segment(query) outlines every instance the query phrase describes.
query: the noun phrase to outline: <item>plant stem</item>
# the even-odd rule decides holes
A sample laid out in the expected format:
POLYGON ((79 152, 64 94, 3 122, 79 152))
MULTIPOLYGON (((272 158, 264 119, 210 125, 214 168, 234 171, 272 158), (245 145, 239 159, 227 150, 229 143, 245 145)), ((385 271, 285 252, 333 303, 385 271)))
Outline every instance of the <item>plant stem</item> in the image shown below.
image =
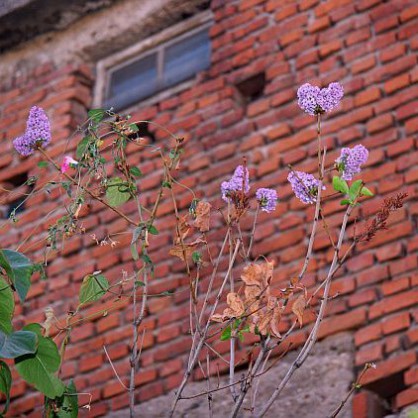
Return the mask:
POLYGON ((294 373, 304 362, 310 353, 317 339, 317 334, 321 323, 323 319, 328 300, 328 297, 331 284, 331 280, 338 266, 339 251, 340 251, 345 234, 348 220, 350 216, 353 206, 349 205, 345 213, 341 228, 338 242, 334 252, 332 263, 325 281, 326 285, 325 286, 323 298, 321 302, 319 313, 309 336, 296 359, 292 364, 287 373, 264 406, 259 414, 256 414, 257 418, 263 417, 270 408, 276 399, 282 391, 294 373))
MULTIPOLYGON (((132 225, 137 226, 137 223, 124 214, 116 208, 108 204, 105 200, 91 192, 88 188, 86 188, 81 185, 73 178, 66 173, 62 173, 71 183, 78 187, 89 195, 94 199, 98 201, 116 213, 125 220, 132 225)), ((48 161, 52 163, 55 168, 60 172, 61 172, 60 166, 41 148, 37 148, 40 152, 48 161)))

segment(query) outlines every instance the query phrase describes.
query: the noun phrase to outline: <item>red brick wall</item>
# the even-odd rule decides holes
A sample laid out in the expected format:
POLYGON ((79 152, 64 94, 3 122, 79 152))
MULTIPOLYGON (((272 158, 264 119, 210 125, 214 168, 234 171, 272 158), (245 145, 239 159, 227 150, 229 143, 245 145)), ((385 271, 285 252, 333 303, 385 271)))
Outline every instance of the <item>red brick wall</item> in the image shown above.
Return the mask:
MULTIPOLYGON (((146 119, 159 123, 187 139, 186 155, 179 175, 185 183, 220 206, 219 183, 228 177, 244 155, 248 158, 253 187, 275 187, 282 202, 274 214, 261 216, 252 255, 264 254, 276 261, 275 281, 281 283, 294 273, 303 257, 313 208, 303 206, 294 198, 286 181, 288 163, 313 172, 317 166, 314 119, 303 114, 295 102, 296 88, 306 81, 323 85, 333 81, 342 82, 346 94, 340 109, 325 118, 323 130, 330 163, 338 156, 340 147, 361 143, 371 150, 363 178, 378 195, 363 205, 357 215, 368 216, 376 211, 382 198, 402 189, 410 193, 408 204, 392 219, 390 230, 379 234, 372 243, 362 246, 338 274, 332 291, 340 295, 331 304, 320 334, 321 338, 340 331, 353 330, 357 349, 354 368, 361 370, 364 362, 375 361, 378 368, 365 375, 366 388, 386 398, 395 410, 418 401, 417 349, 418 345, 418 243, 417 228, 418 132, 418 7, 414 0, 336 0, 332 1, 306 0, 213 0, 214 25, 211 30, 213 55, 211 69, 197 77, 195 86, 150 107, 133 112, 133 120, 146 119), (265 75, 265 87, 259 98, 245 105, 236 84, 263 71, 265 75), (386 395, 388 385, 395 389, 386 395)), ((37 167, 38 158, 21 159, 12 151, 11 140, 22 133, 29 107, 35 104, 44 107, 51 118, 54 138, 48 152, 58 158, 74 150, 80 136, 69 138, 91 104, 94 62, 89 66, 37 67, 27 79, 9 80, 0 97, 0 136, 3 146, 0 162, 0 180, 2 184, 15 175, 26 172, 44 182, 48 175, 37 167)), ((181 264, 168 255, 174 223, 168 199, 160 210, 159 233, 149 253, 158 263, 151 292, 174 290, 174 297, 151 300, 147 318, 138 394, 139 402, 161 394, 179 385, 184 356, 189 347, 187 282, 181 264)), ((98 238, 127 230, 127 225, 93 203, 82 221, 87 233, 67 240, 60 251, 49 253, 48 280, 34 283, 27 303, 18 312, 22 321, 43 321, 43 308, 51 304, 60 319, 76 305, 78 291, 83 275, 101 269, 110 280, 116 280, 123 270, 132 271, 129 249, 114 250, 109 246, 97 246, 90 235, 93 231, 98 238)), ((92 417, 127 406, 128 401, 101 349, 104 343, 120 375, 128 376, 131 313, 126 302, 116 311, 75 328, 66 355, 63 378, 74 377, 79 391, 89 391, 93 394, 92 417)), ((52 187, 50 192, 37 195, 15 225, 11 224, 1 231, 2 245, 13 248, 30 234, 30 239, 20 248, 41 259, 47 226, 60 216, 59 212, 50 214, 47 222, 36 226, 41 216, 50 212, 63 197, 52 187)), ((24 382, 14 386, 11 416, 38 416, 42 398, 29 392, 24 382)), ((161 181, 158 162, 149 156, 139 156, 131 150, 133 161, 139 162, 146 176, 141 182, 142 193, 149 202, 152 191, 161 181)), ((330 259, 327 236, 320 233, 315 248, 319 252, 304 283, 312 289, 330 259)), ((362 393, 354 402, 355 418, 372 416, 374 409, 362 393)), ((326 211, 331 227, 341 222, 341 208, 337 199, 328 203, 326 211)), ((178 201, 180 209, 186 211, 191 196, 179 190, 178 201)), ((223 235, 219 222, 209 235, 216 245, 223 235)), ((118 235, 119 248, 129 243, 130 235, 118 235)), ((307 334, 305 328, 295 334, 294 341, 299 344, 307 334)), ((166 140, 165 132, 154 130, 158 142, 166 140)), ((85 311, 86 316, 98 309, 94 306, 85 311)), ((136 209, 128 203, 126 210, 133 213, 136 209)))

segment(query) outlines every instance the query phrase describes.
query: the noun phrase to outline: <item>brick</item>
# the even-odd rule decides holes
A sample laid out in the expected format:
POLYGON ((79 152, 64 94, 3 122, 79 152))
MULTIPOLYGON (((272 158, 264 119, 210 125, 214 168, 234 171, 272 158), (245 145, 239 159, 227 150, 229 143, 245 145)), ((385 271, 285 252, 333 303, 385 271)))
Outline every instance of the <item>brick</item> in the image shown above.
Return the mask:
POLYGON ((408 312, 403 312, 403 313, 388 317, 383 320, 382 325, 383 333, 385 334, 389 334, 403 330, 409 328, 410 324, 410 316, 408 312))
POLYGON ((383 283, 382 286, 382 292, 384 296, 386 296, 394 294, 406 289, 408 289, 409 285, 410 282, 408 277, 403 277, 392 281, 383 283))
POLYGON ((374 362, 382 359, 383 355, 383 344, 381 343, 376 343, 378 344, 373 344, 369 346, 362 348, 358 351, 356 353, 355 359, 355 363, 357 366, 362 365, 369 362, 374 362))
POLYGON ((333 317, 327 318, 324 320, 319 330, 318 335, 319 338, 323 338, 326 336, 334 334, 339 332, 358 328, 366 322, 367 314, 367 309, 361 308, 342 315, 337 315, 333 317))
POLYGON ((370 369, 364 376, 362 380, 364 386, 365 385, 375 382, 392 375, 396 373, 404 370, 408 368, 416 363, 416 353, 413 351, 409 351, 398 355, 390 359, 377 363, 376 369, 370 369))
POLYGON ((418 5, 416 5, 405 9, 401 12, 400 17, 401 22, 405 22, 410 20, 418 16, 418 5))
POLYGON ((373 305, 370 309, 369 314, 371 319, 381 316, 385 314, 391 313, 401 309, 406 308, 415 304, 418 302, 418 290, 413 290, 405 292, 389 297, 387 297, 373 305))
POLYGON ((382 324, 380 323, 375 323, 362 328, 355 333, 355 344, 358 346, 362 345, 366 343, 380 339, 382 336, 382 324))
POLYGON ((308 27, 309 32, 313 33, 324 30, 325 29, 329 27, 331 23, 330 18, 327 16, 323 16, 325 17, 318 18, 308 27))
POLYGON ((401 392, 396 395, 395 404, 396 408, 401 408, 414 403, 418 402, 418 387, 414 387, 405 390, 401 392))
POLYGON ((410 84, 409 78, 409 74, 404 74, 399 76, 398 76, 391 79, 385 82, 384 87, 385 91, 389 94, 406 87, 410 84))

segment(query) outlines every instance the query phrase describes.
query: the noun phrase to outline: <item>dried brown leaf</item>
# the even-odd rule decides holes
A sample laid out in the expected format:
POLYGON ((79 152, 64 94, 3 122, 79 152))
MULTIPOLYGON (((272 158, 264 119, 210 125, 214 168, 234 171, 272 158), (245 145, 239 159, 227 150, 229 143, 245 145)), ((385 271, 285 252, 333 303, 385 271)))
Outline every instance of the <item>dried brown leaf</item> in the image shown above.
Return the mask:
POLYGON ((198 239, 193 242, 188 244, 184 243, 183 245, 180 243, 175 244, 170 250, 169 253, 170 255, 178 257, 185 262, 185 258, 190 258, 195 249, 195 247, 205 241, 201 240, 203 239, 198 239))
POLYGON ((228 307, 224 310, 223 314, 214 314, 211 318, 212 321, 217 322, 223 322, 231 319, 240 317, 244 313, 245 309, 244 304, 241 298, 237 293, 232 292, 227 294, 227 301, 228 307))
POLYGON ((304 294, 302 294, 297 298, 293 304, 292 308, 292 312, 295 314, 300 325, 300 327, 302 327, 303 321, 303 314, 305 309, 306 303, 306 298, 304 294))
POLYGON ((206 232, 209 231, 210 217, 211 204, 208 202, 203 201, 199 201, 195 210, 196 217, 194 225, 202 232, 206 232))

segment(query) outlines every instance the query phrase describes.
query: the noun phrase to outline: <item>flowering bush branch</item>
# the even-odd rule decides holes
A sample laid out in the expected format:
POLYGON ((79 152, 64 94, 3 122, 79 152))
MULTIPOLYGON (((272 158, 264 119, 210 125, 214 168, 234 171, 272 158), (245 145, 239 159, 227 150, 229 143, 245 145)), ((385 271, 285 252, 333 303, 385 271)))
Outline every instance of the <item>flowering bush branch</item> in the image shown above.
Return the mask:
MULTIPOLYGON (((46 113, 36 105, 30 111, 25 133, 13 141, 16 151, 25 158, 37 152, 46 160, 40 165, 52 167, 60 178, 36 186, 27 199, 49 187, 61 187, 65 193, 65 213, 48 228, 44 263, 36 264, 20 252, 8 249, 0 249, 0 358, 14 358, 16 370, 22 378, 45 395, 45 415, 50 418, 60 411, 68 411, 71 417, 78 417, 78 392, 73 382, 64 382, 59 375, 73 328, 92 319, 124 307, 132 310, 132 335, 129 377, 120 376, 106 348, 105 354, 121 386, 129 395, 130 417, 136 416, 137 375, 141 373, 140 362, 148 298, 168 295, 150 293, 155 267, 149 251, 153 236, 157 234, 158 211, 165 198, 170 200, 174 211, 175 229, 170 255, 183 261, 190 288, 190 350, 181 383, 175 394, 169 415, 174 417, 179 401, 200 396, 208 396, 208 408, 212 408, 211 392, 229 390, 231 398, 230 417, 238 417, 250 389, 254 389, 251 404, 252 416, 263 417, 279 396, 297 369, 302 366, 314 347, 330 296, 332 280, 358 243, 371 240, 378 231, 385 228, 390 214, 402 207, 406 194, 386 199, 381 209, 361 233, 354 236, 343 253, 343 248, 352 214, 363 199, 374 195, 361 179, 355 179, 368 159, 368 150, 362 145, 343 149, 331 168, 336 173, 328 183, 327 152, 321 141, 321 118, 338 106, 344 94, 340 83, 332 83, 324 89, 304 83, 297 92, 298 103, 302 110, 316 118, 318 142, 318 175, 291 168, 287 178, 296 198, 306 205, 315 206, 306 254, 298 274, 289 278, 284 288, 275 282, 274 263, 262 255, 254 256, 253 247, 260 212, 270 215, 280 203, 280 191, 262 187, 252 193, 250 172, 246 158, 220 186, 220 194, 224 207, 215 212, 213 203, 197 198, 194 192, 177 180, 175 175, 183 153, 184 141, 156 124, 169 135, 172 147, 153 146, 138 135, 139 124, 154 122, 144 121, 132 122, 129 117, 101 109, 90 110, 87 122, 80 128, 83 135, 75 154, 65 156, 61 163, 54 160, 46 150, 51 141, 50 125, 46 113), (32 275, 43 271, 51 251, 57 251, 57 244, 76 234, 85 234, 82 219, 90 201, 96 202, 122 220, 131 240, 127 242, 135 268, 131 275, 121 271, 121 277, 112 284, 101 271, 93 271, 84 277, 80 288, 78 305, 59 321, 51 309, 45 309, 45 323, 28 325, 15 332, 13 325, 15 290, 23 304, 30 286, 32 275), (257 405, 257 392, 260 381, 274 363, 271 358, 290 349, 289 339, 293 332, 304 325, 304 316, 308 309, 316 315, 308 337, 286 374, 263 405, 257 405), (140 190, 142 173, 139 167, 132 165, 126 150, 129 145, 141 153, 149 152, 158 156, 161 166, 161 182, 153 198, 144 199, 140 190), (315 289, 307 289, 303 280, 314 256, 314 244, 319 227, 324 228, 330 240, 333 256, 326 275, 315 289), (217 358, 227 365, 229 384, 194 395, 183 395, 191 377, 195 372, 209 381, 214 370, 213 361, 217 358), (328 196, 338 194, 345 209, 337 241, 330 232, 324 210, 328 196), (208 240, 214 216, 218 216, 224 227, 224 238, 216 255, 208 240), (181 214, 175 197, 179 187, 190 192, 190 208, 186 214, 181 214), (83 316, 84 308, 105 299, 106 309, 97 309, 92 315, 83 316), (239 349, 248 338, 251 342, 249 356, 244 360, 239 349), (243 377, 236 379, 235 368, 246 363, 248 367, 243 377), (229 353, 227 358, 216 347, 223 342, 229 342, 229 353), (131 201, 137 210, 134 215, 125 211, 131 201), (35 374, 38 362, 46 364, 41 374, 35 374), (292 319, 288 328, 282 319, 290 314, 292 319), (319 310, 313 307, 319 300, 319 310), (247 233, 244 225, 251 225, 247 233), (117 173, 110 178, 108 172, 117 173)), ((9 406, 12 381, 8 363, 0 360, 0 389, 6 396, 5 411, 9 406)), ((96 244, 119 245, 110 234, 101 241, 93 234, 96 244)), ((333 416, 345 405, 345 400, 333 416)))

